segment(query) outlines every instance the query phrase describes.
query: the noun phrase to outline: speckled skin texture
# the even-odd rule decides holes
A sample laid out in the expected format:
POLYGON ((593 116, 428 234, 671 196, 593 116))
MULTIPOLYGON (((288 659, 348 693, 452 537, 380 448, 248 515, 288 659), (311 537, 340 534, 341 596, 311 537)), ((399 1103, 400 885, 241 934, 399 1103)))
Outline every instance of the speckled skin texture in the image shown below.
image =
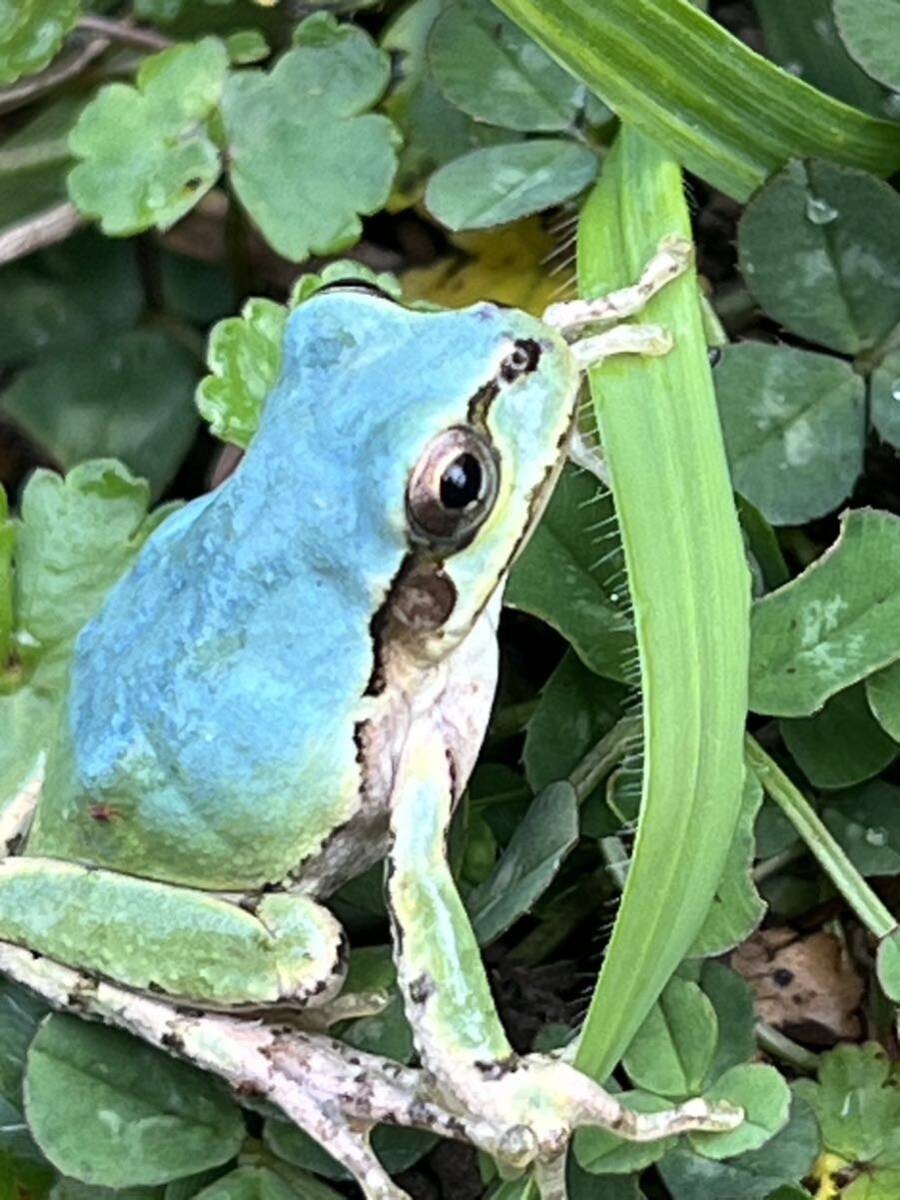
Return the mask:
POLYGON ((63 858, 206 889, 247 890, 282 880, 355 813, 361 787, 356 732, 373 710, 366 692, 374 664, 370 628, 409 549, 404 489, 426 442, 448 426, 465 421, 469 400, 493 377, 516 337, 540 338, 545 351, 541 369, 516 383, 491 409, 488 423, 503 458, 500 499, 474 543, 447 563, 461 599, 447 627, 444 650, 450 651, 499 582, 528 519, 528 503, 559 451, 549 441, 566 428, 574 382, 567 350, 543 325, 520 313, 483 304, 459 313, 414 313, 373 295, 339 291, 321 294, 297 309, 288 324, 281 380, 267 401, 260 428, 240 469, 215 492, 186 506, 159 527, 77 642, 67 711, 48 764, 46 784, 26 853, 63 858))

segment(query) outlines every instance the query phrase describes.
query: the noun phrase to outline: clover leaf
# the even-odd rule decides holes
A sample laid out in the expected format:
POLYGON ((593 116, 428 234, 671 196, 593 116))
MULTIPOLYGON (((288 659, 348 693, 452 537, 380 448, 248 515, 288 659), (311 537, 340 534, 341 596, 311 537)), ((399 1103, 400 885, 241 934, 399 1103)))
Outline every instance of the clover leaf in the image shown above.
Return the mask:
POLYGON ((196 392, 196 404, 201 414, 210 424, 212 433, 224 440, 246 449, 255 433, 266 396, 276 383, 281 364, 281 350, 285 324, 289 312, 326 285, 341 281, 358 279, 399 298, 400 289, 395 277, 387 272, 377 273, 364 265, 350 260, 337 260, 326 265, 320 273, 304 273, 294 283, 286 306, 260 296, 248 299, 239 316, 226 318, 214 325, 209 337, 207 361, 211 374, 202 380, 196 392))
POLYGON ((14 4, 4 4, 0 13, 0 85, 11 83, 24 75, 36 72, 48 64, 56 53, 65 37, 75 25, 81 13, 81 0, 19 0, 14 4))
POLYGON ((232 76, 223 92, 222 111, 229 147, 232 181, 238 197, 273 248, 292 261, 303 261, 310 253, 329 254, 354 244, 361 231, 360 215, 375 213, 387 201, 397 164, 395 127, 388 118, 369 111, 382 95, 389 78, 389 58, 363 30, 338 22, 331 13, 319 12, 305 19, 295 32, 294 45, 268 74, 256 69, 232 76))
POLYGON ((197 43, 182 43, 146 59, 137 73, 137 88, 119 82, 105 86, 85 109, 70 136, 70 150, 82 160, 69 175, 69 194, 81 213, 100 220, 102 230, 109 235, 128 235, 154 226, 165 230, 188 212, 215 182, 221 171, 220 154, 205 125, 220 97, 228 68, 227 50, 219 40, 209 37, 197 43))
POLYGON ((852 1179, 840 1194, 847 1200, 885 1200, 896 1195, 900 1179, 900 1139, 897 1132, 900 1125, 900 1067, 892 1063, 883 1049, 874 1042, 861 1045, 842 1045, 822 1057, 818 1081, 802 1080, 793 1085, 795 1092, 811 1105, 819 1122, 826 1150, 843 1160, 842 1176, 852 1179))

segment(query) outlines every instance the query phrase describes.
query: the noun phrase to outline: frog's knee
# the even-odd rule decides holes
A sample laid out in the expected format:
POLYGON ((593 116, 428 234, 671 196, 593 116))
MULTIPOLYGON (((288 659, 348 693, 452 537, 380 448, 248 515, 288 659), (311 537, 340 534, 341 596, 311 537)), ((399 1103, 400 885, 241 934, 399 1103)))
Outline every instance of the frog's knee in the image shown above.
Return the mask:
POLYGON ((308 1006, 322 1005, 334 999, 343 985, 347 972, 348 944, 343 929, 329 911, 305 896, 278 892, 266 894, 252 910, 272 938, 275 946, 278 986, 281 998, 308 1006))
POLYGON ((11 941, 62 963, 140 991, 161 993, 179 1001, 229 1009, 327 1001, 340 986, 344 975, 343 933, 332 915, 306 897, 275 893, 262 899, 254 913, 226 899, 207 893, 51 859, 26 857, 0 862, 0 940, 11 941))

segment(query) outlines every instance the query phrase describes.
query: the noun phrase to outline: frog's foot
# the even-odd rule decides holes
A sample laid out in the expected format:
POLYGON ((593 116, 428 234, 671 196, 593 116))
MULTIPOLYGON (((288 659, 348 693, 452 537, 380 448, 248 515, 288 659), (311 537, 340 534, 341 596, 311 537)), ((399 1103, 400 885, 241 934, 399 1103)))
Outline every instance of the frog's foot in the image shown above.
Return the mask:
POLYGON ((391 994, 381 989, 362 992, 354 992, 344 993, 320 1005, 303 1009, 297 1014, 297 1025, 311 1032, 324 1032, 334 1025, 343 1021, 380 1015, 391 1001, 391 994))
POLYGON ((666 1111, 646 1114, 632 1111, 581 1072, 559 1060, 533 1054, 524 1058, 512 1057, 505 1062, 480 1065, 480 1081, 467 1074, 456 1091, 456 1099, 465 1105, 469 1118, 469 1127, 480 1148, 491 1154, 506 1171, 517 1172, 533 1166, 543 1200, 565 1200, 562 1166, 571 1135, 582 1126, 602 1127, 629 1141, 652 1141, 687 1132, 723 1132, 733 1129, 744 1120, 743 1110, 726 1105, 711 1105, 699 1097, 666 1111))
POLYGON ((450 1135, 449 1118, 421 1099, 422 1085, 420 1073, 356 1052, 327 1038, 280 1030, 246 1018, 182 1012, 160 998, 140 995, 55 962, 21 947, 0 941, 0 970, 44 997, 53 1007, 109 1023, 224 1079, 241 1095, 257 1095, 280 1107, 291 1120, 320 1143, 356 1178, 366 1200, 410 1200, 406 1193, 394 1184, 369 1146, 369 1132, 380 1120, 430 1127, 450 1135))
POLYGON ((676 278, 685 272, 693 260, 693 246, 688 240, 678 235, 670 235, 662 240, 656 253, 646 266, 636 283, 593 299, 581 299, 559 302, 548 307, 543 314, 544 322, 559 329, 566 336, 588 326, 616 322, 639 314, 650 299, 676 278))

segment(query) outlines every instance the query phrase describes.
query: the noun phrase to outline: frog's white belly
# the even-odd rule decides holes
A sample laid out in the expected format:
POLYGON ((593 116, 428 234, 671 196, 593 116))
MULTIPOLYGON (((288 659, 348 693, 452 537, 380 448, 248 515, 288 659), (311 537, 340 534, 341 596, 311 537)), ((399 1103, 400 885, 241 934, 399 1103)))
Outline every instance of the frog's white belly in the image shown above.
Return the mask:
POLYGON ((456 799, 460 798, 475 764, 485 734, 496 690, 498 662, 497 633, 501 596, 495 596, 457 648, 436 666, 423 667, 396 653, 384 663, 387 685, 372 717, 359 727, 358 743, 364 790, 359 808, 349 822, 335 830, 315 857, 303 863, 295 877, 302 892, 324 897, 384 857, 387 849, 388 819, 396 766, 413 720, 428 713, 439 733, 452 768, 456 799))

